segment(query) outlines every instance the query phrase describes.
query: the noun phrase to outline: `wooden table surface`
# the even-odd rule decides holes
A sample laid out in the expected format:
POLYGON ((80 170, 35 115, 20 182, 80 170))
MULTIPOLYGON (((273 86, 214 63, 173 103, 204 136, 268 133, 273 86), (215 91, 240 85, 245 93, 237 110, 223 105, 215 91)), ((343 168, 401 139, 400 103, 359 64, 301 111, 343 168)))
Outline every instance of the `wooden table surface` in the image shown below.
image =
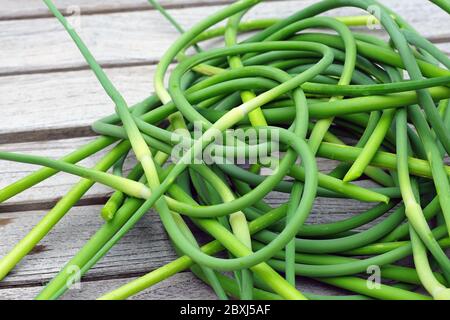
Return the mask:
MULTIPOLYGON (((31 0, 0 0, 0 100, 1 104, 0 149, 54 157, 59 157, 94 139, 90 126, 93 121, 114 111, 113 106, 72 42, 57 21, 51 16, 41 1, 31 0)), ((56 5, 69 15, 90 49, 130 104, 140 101, 153 91, 152 80, 156 62, 178 35, 164 19, 143 0, 55 0, 56 5)), ((98 212, 111 190, 96 184, 77 206, 72 209, 51 232, 0 284, 0 299, 32 299, 46 284, 103 223, 98 212)), ((83 278, 80 288, 71 290, 63 297, 67 299, 92 299, 177 258, 156 214, 150 213, 83 278)), ((67 174, 58 174, 0 205, 0 257, 7 253, 46 213, 69 189, 78 179, 67 174)), ((425 36, 446 52, 450 52, 450 20, 444 12, 425 0, 386 0, 381 1, 400 14, 425 36)), ((189 272, 183 272, 133 297, 137 299, 215 299, 212 291, 189 272)), ((160 2, 168 7, 172 15, 186 28, 232 1, 228 0, 165 0, 160 2)), ((320 198, 316 202, 310 221, 331 221, 357 214, 371 205, 354 201, 320 198)), ((314 2, 309 0, 291 1, 264 1, 248 14, 248 18, 263 17, 283 17, 314 2)), ((6 186, 36 169, 35 166, 0 161, 0 188, 6 186)), ((306 280, 299 282, 300 289, 318 293, 335 293, 340 291, 306 280)), ((353 15, 360 11, 351 9, 334 10, 335 15, 353 15)), ((101 157, 102 153, 80 163, 91 167, 101 157)), ((285 200, 275 193, 270 195, 268 202, 275 204, 285 200)), ((320 164, 322 170, 326 170, 333 164, 325 161, 320 164)), ((381 30, 371 30, 375 34, 385 37, 381 30)), ((368 32, 367 28, 361 28, 360 32, 368 32)))

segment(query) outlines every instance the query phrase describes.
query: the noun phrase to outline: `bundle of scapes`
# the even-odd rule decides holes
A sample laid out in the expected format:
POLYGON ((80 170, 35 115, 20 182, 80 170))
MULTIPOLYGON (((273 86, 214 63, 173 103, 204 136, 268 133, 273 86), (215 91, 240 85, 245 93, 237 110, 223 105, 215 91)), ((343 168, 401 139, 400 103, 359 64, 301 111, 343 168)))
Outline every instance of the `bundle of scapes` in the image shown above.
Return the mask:
MULTIPOLYGON (((72 279, 68 268, 78 267, 84 275, 151 209, 156 210, 180 258, 104 295, 99 299, 125 299, 188 268, 212 288, 219 299, 450 299, 450 261, 444 252, 450 245, 450 167, 444 163, 450 152, 450 60, 394 12, 373 0, 320 1, 281 20, 272 19, 242 21, 249 9, 258 10, 258 0, 240 0, 207 17, 186 32, 156 1, 150 1, 181 34, 161 59, 154 76, 155 94, 130 107, 105 74, 79 36, 50 0, 43 1, 67 31, 115 106, 116 113, 92 124, 99 138, 59 160, 0 151, 0 159, 41 165, 46 167, 0 190, 0 201, 5 201, 61 171, 83 177, 12 250, 0 260, 0 279, 4 278, 39 242, 95 183, 107 185, 115 190, 100 213, 106 222, 39 294, 36 299, 56 299, 65 293, 72 279), (371 208, 349 218, 329 223, 312 223, 308 219, 316 197, 338 198, 371 203, 371 208), (339 7, 355 7, 368 11, 374 6, 381 10, 377 21, 388 33, 390 42, 352 31, 351 26, 374 22, 373 16, 327 17, 322 14, 339 7), (346 295, 322 296, 299 290, 301 275, 345 290, 346 295), (76 163, 114 145, 93 168, 83 168, 76 163), (288 194, 286 203, 272 208, 265 200, 272 190, 288 194), (187 220, 215 239, 200 247, 187 220), (329 173, 318 172, 317 157, 337 160, 339 164, 329 173), (381 278, 375 289, 367 284, 367 269, 379 267, 381 278), (224 37, 224 47, 203 50, 204 41, 224 37), (124 175, 122 167, 129 154, 139 161, 128 175, 124 175), (362 178, 373 182, 373 187, 364 187, 354 181, 362 178), (167 68, 174 60, 178 62, 170 75, 167 68), (408 265, 399 265, 407 256, 412 262, 408 265), (261 174, 266 167, 272 169, 270 176, 261 174)), ((444 1, 435 2, 445 10, 444 1)))

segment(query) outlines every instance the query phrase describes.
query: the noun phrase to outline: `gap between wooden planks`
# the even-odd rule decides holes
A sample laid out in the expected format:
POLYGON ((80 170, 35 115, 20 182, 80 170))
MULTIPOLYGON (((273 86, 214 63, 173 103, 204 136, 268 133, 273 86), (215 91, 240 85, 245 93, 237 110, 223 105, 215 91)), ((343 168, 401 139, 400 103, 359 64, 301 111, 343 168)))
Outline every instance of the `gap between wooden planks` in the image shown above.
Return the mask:
MULTIPOLYGON (((76 253, 103 223, 99 215, 100 206, 74 207, 22 262, 0 284, 0 300, 2 296, 1 288, 7 288, 41 286, 53 278, 56 274, 76 253)), ((83 277, 83 281, 93 281, 105 279, 120 279, 140 276, 177 258, 176 255, 157 215, 152 211, 145 216, 112 250, 83 277)), ((0 245, 0 256, 6 254, 42 217, 46 211, 29 211, 25 212, 0 213, 0 231, 2 238, 0 245)), ((313 214, 308 222, 322 223, 350 217, 351 213, 343 214, 313 214)), ((209 238, 197 232, 201 243, 206 242, 209 238)), ((334 212, 342 210, 334 206, 328 209, 334 212)))
MULTIPOLYGON (((159 12, 152 10, 106 14, 82 15, 75 21, 76 28, 99 62, 104 65, 119 66, 134 64, 155 63, 179 35, 159 12)), ((53 70, 69 70, 85 68, 86 64, 73 43, 54 17, 37 19, 0 21, 0 43, 2 47, 0 54, 1 67, 0 75, 8 75, 35 72, 49 72, 53 70)), ((441 42, 449 38, 450 21, 446 13, 430 3, 425 3, 421 0, 399 1, 384 0, 383 2, 404 17, 426 37, 438 37, 441 42)), ((311 0, 294 1, 263 2, 247 14, 246 19, 274 17, 285 17, 315 1, 311 0)), ((184 28, 189 28, 201 19, 224 6, 215 6, 187 8, 170 10, 171 14, 184 28)), ((335 15, 351 15, 365 13, 359 9, 349 8, 339 8, 328 13, 335 15)), ((360 31, 370 31, 380 35, 381 30, 369 30, 364 26, 360 31)))
MULTIPOLYGON (((84 14, 96 14, 120 12, 133 11, 154 10, 154 7, 146 0, 126 0, 104 1, 80 0, 54 0, 55 4, 64 15, 69 16, 77 12, 76 10, 84 14)), ((0 20, 25 19, 41 18, 51 16, 45 5, 42 1, 28 0, 16 0, 13 2, 8 2, 3 5, 0 14, 0 20)), ((226 4, 232 3, 235 0, 159 0, 159 3, 167 9, 175 9, 191 7, 196 7, 226 4)), ((268 1, 281 1, 279 0, 265 0, 268 1)))
MULTIPOLYGON (((75 58, 78 53, 64 34, 50 19, 33 19, 20 21, 18 20, 4 21, 0 23, 4 27, 0 34, 0 44, 7 49, 10 38, 18 35, 23 40, 22 46, 14 49, 13 59, 6 63, 6 67, 1 69, 0 73, 24 73, 20 76, 2 77, 5 81, 0 87, 12 92, 7 83, 22 85, 22 81, 36 84, 33 90, 24 90, 13 92, 11 96, 17 97, 15 113, 10 114, 14 117, 23 116, 36 126, 27 126, 27 121, 20 131, 22 135, 17 141, 27 140, 37 129, 41 135, 41 139, 52 139, 70 135, 76 136, 87 135, 86 129, 91 121, 83 118, 83 114, 78 118, 83 123, 77 122, 70 124, 64 123, 65 119, 50 116, 54 119, 47 128, 37 120, 47 113, 53 115, 61 112, 63 116, 78 111, 84 114, 94 111, 99 111, 99 116, 111 113, 112 107, 108 100, 95 99, 103 94, 98 87, 91 92, 86 93, 86 86, 77 88, 77 83, 81 83, 90 77, 87 70, 74 71, 70 74, 65 74, 61 72, 62 78, 55 77, 53 84, 44 80, 42 71, 47 71, 50 78, 57 74, 54 70, 62 71, 86 68, 79 56, 75 58), (38 47, 38 56, 33 56, 22 65, 14 65, 14 63, 20 62, 22 51, 30 47, 29 41, 33 42, 32 38, 37 36, 39 41, 40 31, 46 36, 55 32, 50 38, 59 44, 55 47, 49 49, 58 55, 48 57, 49 47, 38 47), (63 99, 61 106, 55 105, 55 91, 60 91, 63 99), (43 97, 39 94, 51 87, 40 86, 44 83, 53 85, 53 90, 48 90, 48 95, 43 97), (40 29, 44 23, 53 23, 53 30, 40 29), (90 102, 89 109, 81 109, 79 102, 83 98, 83 105, 90 102), (16 27, 23 35, 6 33, 16 27), (60 57, 69 55, 69 60, 60 62, 60 57), (52 64, 43 67, 40 62, 51 61, 52 64), (37 33, 30 33, 31 27, 37 27, 37 33), (72 84, 63 83, 74 76, 72 84), (55 88, 56 83, 61 83, 61 88, 55 88), (57 132, 66 126, 68 130, 57 132), (68 93, 66 89, 73 90, 72 94, 68 93), (36 73, 33 79, 29 73, 36 73), (34 97, 39 97, 40 101, 36 101, 34 97), (43 110, 41 106, 50 106, 43 110), (20 28, 19 24, 24 24, 20 28), (75 128, 80 128, 78 132, 75 128)), ((34 289, 26 288, 6 289, 13 298, 15 293, 23 297, 28 293, 31 299, 31 293, 36 291, 38 285, 49 280, 72 255, 67 254, 65 257, 63 251, 69 251, 73 255, 78 247, 82 245, 101 223, 98 213, 100 206, 89 205, 86 202, 84 206, 74 208, 60 225, 49 236, 54 236, 53 240, 60 245, 60 249, 46 247, 44 242, 8 279, 6 286, 14 286, 32 285, 34 289), (55 261, 55 265, 49 265, 49 261, 55 261), (44 269, 35 268, 42 265, 44 269), (91 226, 85 229, 85 224, 91 226), (83 229, 85 233, 80 235, 83 229)), ((144 273, 157 266, 153 263, 170 261, 164 259, 174 258, 173 254, 163 231, 161 230, 154 232, 151 239, 145 237, 148 231, 155 226, 161 225, 153 213, 148 216, 148 220, 142 222, 143 226, 136 228, 136 235, 130 234, 128 240, 124 240, 123 247, 116 248, 117 252, 112 252, 92 272, 88 274, 87 279, 98 280, 103 284, 114 283, 111 289, 117 286, 115 280, 99 280, 113 277, 118 274, 122 277, 127 277, 144 273), (167 254, 161 261, 154 258, 151 250, 154 245, 167 254), (133 253, 142 257, 144 261, 139 260, 133 260, 133 253), (128 262, 134 263, 131 267, 125 263, 128 262), (143 249, 139 252, 132 251, 136 249, 143 249), (146 257, 151 262, 145 261, 146 257), (154 234, 158 235, 153 238, 154 234)), ((122 85, 127 87, 130 97, 147 94, 151 88, 151 66, 139 66, 150 63, 155 63, 164 50, 160 46, 152 59, 148 58, 148 44, 142 41, 142 46, 131 47, 139 52, 130 58, 128 58, 129 50, 123 50, 130 42, 125 42, 118 55, 101 56, 101 62, 112 67, 127 66, 126 68, 114 68, 107 72, 116 73, 118 78, 123 77, 122 85), (125 69, 130 69, 123 75, 122 73, 125 69), (127 67, 134 64, 139 65, 135 67, 127 67), (135 79, 138 75, 141 79, 135 79)), ((151 22, 155 22, 156 12, 132 12, 94 15, 102 10, 110 12, 121 11, 113 9, 99 9, 94 5, 90 8, 86 8, 86 13, 90 13, 87 33, 93 32, 92 38, 94 50, 104 50, 109 51, 117 43, 111 42, 111 38, 118 34, 110 34, 111 30, 123 30, 120 20, 129 17, 132 23, 137 18, 136 23, 140 23, 144 26, 151 26, 146 20, 150 18, 144 14, 153 14, 151 22), (110 17, 113 21, 109 30, 102 30, 102 25, 96 25, 97 22, 107 21, 110 17)), ((4 213, 0 215, 0 233, 4 236, 7 228, 14 228, 14 235, 7 236, 7 245, 11 246, 14 240, 19 240, 46 211, 21 211, 4 213)), ((407 10, 414 10, 412 22, 420 31, 422 27, 429 38, 435 41, 444 43, 442 47, 446 47, 448 38, 448 28, 442 28, 431 27, 427 18, 432 15, 415 4, 416 0, 399 4, 398 12, 405 10, 404 17, 410 17, 407 10)), ((44 203, 50 204, 63 194, 67 188, 77 180, 62 174, 50 180, 48 185, 43 184, 31 190, 29 195, 24 195, 23 204, 27 202, 33 206, 36 205, 29 200, 32 195, 40 197, 43 193, 47 196, 44 203), (50 189, 54 194, 49 193, 50 189)), ((23 144, 12 145, 14 151, 22 151, 38 152, 43 150, 47 152, 51 151, 54 157, 73 146, 77 146, 77 142, 69 141, 36 142, 34 146, 23 144), (54 149, 50 146, 54 143, 59 145, 54 149)), ((316 209, 323 214, 312 217, 322 221, 332 219, 337 216, 325 214, 345 210, 349 207, 348 203, 340 206, 335 203, 320 202, 320 199, 316 209)), ((173 10, 174 14, 183 16, 187 14, 190 20, 182 20, 187 25, 192 24, 201 12, 206 12, 217 7, 197 9, 179 9, 173 10)), ((32 169, 28 167, 15 167, 10 163, 5 165, 10 170, 1 170, 6 176, 0 181, 7 181, 23 175, 32 169)), ((292 12, 293 6, 297 9, 306 2, 294 1, 286 1, 279 4, 280 12, 276 12, 282 16, 292 12), (281 7, 286 3, 291 7, 281 7)), ((167 24, 156 39, 161 43, 163 36, 168 36, 168 44, 178 35, 167 24)), ((88 196, 97 201, 106 195, 108 191, 106 188, 95 190, 88 196)), ((361 207, 350 206, 349 213, 341 215, 339 218, 353 214, 364 209, 361 207)), ((271 200, 273 204, 286 200, 274 194, 271 200)), ((93 299, 98 295, 86 288, 86 296, 93 299)), ((147 29, 137 35, 145 39, 150 36, 147 29)), ((177 282, 177 277, 169 281, 168 289, 177 282)), ((97 287, 100 282, 94 281, 91 286, 87 283, 86 287, 97 287)), ((119 31, 120 35, 126 40, 130 35, 119 31)), ((20 205, 20 198, 15 198, 13 203, 20 205)), ((167 288, 163 286, 164 290, 160 297, 165 297, 167 288)), ((159 27, 165 24, 162 20, 155 24, 159 27)), ((95 87, 95 83, 87 81, 89 87, 95 87)), ((387 5, 397 5, 391 1, 386 1, 387 5)), ((16 131, 18 122, 4 121, 8 123, 15 123, 16 131)), ((88 165, 94 164, 90 160, 84 163, 88 165)), ((202 1, 210 5, 214 1, 202 1)), ((268 8, 264 10, 273 12, 273 8, 268 8)), ((434 19, 434 22, 443 22, 438 19, 434 19)), ((7 291, 0 291, 0 299, 3 293, 7 291)), ((5 101, 7 106, 14 105, 5 101)), ((129 9, 124 5, 125 10, 134 11, 129 9)), ((151 295, 147 298, 157 298, 151 295)), ((1 250, 0 256, 5 253, 1 250)), ((124 4, 127 0, 119 3, 124 4)), ((68 298, 72 297, 70 292, 68 298)), ((2 250, 5 250, 6 243, 2 250)), ((185 277, 186 273, 180 276, 185 277)))
MULTIPOLYGON (((2 44, 0 74, 6 74, 12 70, 21 74, 0 77, 0 94, 2 105, 4 124, 0 129, 0 143, 79 137, 92 135, 90 128, 92 122, 114 111, 113 105, 98 83, 91 71, 86 70, 82 58, 75 47, 54 18, 7 21, 0 21, 0 44, 2 44)), ((110 66, 105 70, 131 105, 150 95, 153 90, 153 75, 156 67, 148 64, 155 64, 166 48, 178 35, 168 23, 156 12, 129 12, 88 16, 82 24, 83 35, 100 62, 110 66)), ((405 2, 384 1, 407 18, 416 28, 430 37, 444 37, 450 28, 450 20, 432 4, 417 0, 405 2), (427 19, 433 15, 436 19, 427 19)), ((273 16, 285 16, 312 2, 308 1, 279 1, 277 13, 273 13, 273 4, 263 3, 258 10, 249 13, 252 17, 273 16)), ((176 9, 171 11, 184 25, 191 26, 201 15, 218 10, 218 6, 203 8, 176 9)), ((355 10, 342 9, 339 14, 353 14, 355 10)), ((440 47, 450 47, 449 43, 440 43, 440 47)))
MULTIPOLYGON (((4 203, 0 204, 0 212, 15 210, 23 205, 33 205, 35 209, 41 209, 46 208, 54 203, 69 190, 72 185, 79 181, 78 177, 69 174, 59 173, 54 176, 19 194, 4 203)), ((88 143, 94 139, 94 137, 83 138, 65 139, 50 141, 41 141, 22 143, 17 143, 1 145, 1 150, 35 155, 48 156, 54 158, 59 158, 88 143)), ((0 160, 0 189, 39 169, 41 167, 32 165, 0 160)), ((85 205, 102 202, 107 195, 111 193, 111 189, 105 186, 96 183, 87 193, 85 196, 90 202, 85 202, 85 205)), ((110 148, 108 148, 80 162, 79 164, 86 167, 93 167, 110 148)), ((321 172, 328 172, 335 167, 337 162, 325 159, 318 158, 318 166, 321 172)), ((135 159, 130 157, 125 164, 125 173, 135 164, 135 159)), ((277 195, 270 198, 274 204, 279 202, 281 196, 277 195)), ((342 200, 337 199, 330 203, 331 207, 342 202, 342 200)), ((367 185, 368 181, 361 181, 360 184, 367 185)), ((365 203, 363 207, 354 208, 358 210, 367 206, 365 203)), ((323 206, 327 206, 324 202, 323 206)), ((344 204, 340 206, 343 208, 344 204)))

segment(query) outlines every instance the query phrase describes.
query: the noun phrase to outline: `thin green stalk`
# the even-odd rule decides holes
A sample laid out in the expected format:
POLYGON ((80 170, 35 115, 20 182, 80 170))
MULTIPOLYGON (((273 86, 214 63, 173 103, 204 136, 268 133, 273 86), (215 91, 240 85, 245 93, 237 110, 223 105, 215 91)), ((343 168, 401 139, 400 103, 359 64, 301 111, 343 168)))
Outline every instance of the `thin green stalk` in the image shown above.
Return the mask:
MULTIPOLYGON (((0 280, 4 278, 47 234, 58 222, 80 199, 92 186, 94 183, 92 180, 82 179, 60 200, 58 202, 53 209, 49 211, 41 221, 4 257, 0 261, 0 280)), ((94 168, 100 171, 105 171, 115 163, 129 149, 129 142, 122 142, 103 158, 94 168)))

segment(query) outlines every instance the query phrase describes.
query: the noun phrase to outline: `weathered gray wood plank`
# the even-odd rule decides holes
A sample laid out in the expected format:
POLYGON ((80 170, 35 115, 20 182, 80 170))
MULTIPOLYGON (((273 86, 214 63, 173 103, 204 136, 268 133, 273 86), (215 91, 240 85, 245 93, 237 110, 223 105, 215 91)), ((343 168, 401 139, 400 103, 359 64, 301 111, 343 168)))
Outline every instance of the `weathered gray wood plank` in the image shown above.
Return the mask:
MULTIPOLYGON (((91 72, 86 69, 77 71, 28 74, 0 77, 0 94, 4 120, 0 132, 0 143, 33 140, 43 140, 48 138, 84 136, 91 133, 89 127, 92 122, 101 117, 112 113, 114 108, 110 100, 104 92, 91 72)), ((58 46, 52 49, 39 49, 40 43, 36 48, 36 56, 39 61, 33 59, 33 52, 25 52, 16 45, 22 41, 18 41, 7 32, 0 28, 0 43, 4 44, 1 34, 8 36, 12 45, 10 54, 6 54, 0 69, 10 67, 12 63, 19 65, 29 72, 35 67, 24 64, 21 57, 22 53, 28 55, 33 65, 49 64, 52 69, 58 67, 59 61, 57 57, 51 58, 52 52, 57 52, 62 44, 57 44, 59 38, 63 39, 68 49, 55 54, 74 58, 81 63, 80 55, 70 42, 66 42, 67 38, 62 32, 50 37, 52 41, 42 40, 48 44, 58 46)), ((125 97, 130 104, 136 103, 149 95, 153 90, 153 76, 155 66, 134 66, 136 67, 107 68, 106 72, 125 97)), ((131 33, 124 36, 125 41, 136 41, 140 43, 133 52, 143 57, 147 56, 148 51, 144 39, 149 38, 140 32, 136 34, 131 33)), ((41 23, 43 19, 15 21, 19 24, 19 34, 21 29, 32 40, 39 40, 43 37, 38 33, 28 33, 31 27, 28 23, 41 23)), ((114 29, 107 28, 95 33, 93 47, 112 44, 109 32, 114 29)), ((107 55, 116 54, 121 59, 128 62, 133 59, 121 49, 132 47, 113 44, 114 48, 100 51, 107 55)), ((89 16, 88 19, 101 19, 96 22, 92 20, 93 26, 97 23, 101 25, 117 19, 116 15, 89 16)), ((420 27, 420 23, 439 23, 450 19, 427 19, 416 22, 420 27)), ((439 43, 439 47, 450 52, 450 43, 439 43)), ((165 23, 158 23, 158 31, 162 27, 159 37, 163 37, 165 23)), ((120 23, 110 26, 120 30, 120 23)), ((406 5, 403 11, 410 7, 406 5)), ((2 50, 0 56, 6 51, 2 50)), ((426 28, 432 29, 431 25, 426 28)), ((4 23, 13 23, 9 21, 4 23)))
MULTIPOLYGON (((31 254, 25 258, 13 272, 4 281, 0 282, 0 287, 38 286, 49 281, 103 223, 99 215, 100 205, 74 207, 31 254)), ((176 257, 156 214, 150 213, 101 261, 84 278, 90 281, 115 277, 126 277, 143 274, 172 260, 176 257)), ((33 226, 37 224, 46 212, 23 206, 27 204, 36 208, 36 203, 49 205, 66 191, 76 180, 67 175, 59 175, 12 199, 8 207, 2 207, 7 212, 0 213, 0 235, 2 239, 0 246, 0 257, 6 254, 33 226), (14 208, 24 208, 16 212, 11 212, 11 203, 15 204, 14 208)), ((308 223, 322 223, 350 217, 372 206, 371 204, 341 199, 330 199, 318 198, 308 223)), ((48 142, 38 142, 8 145, 6 149, 36 154, 50 154, 55 157, 60 156, 92 138, 81 138, 55 141, 52 148, 48 142)), ((16 164, 0 161, 0 170, 2 177, 0 181, 9 183, 33 169, 34 166, 16 164)), ((277 205, 286 201, 286 194, 274 192, 267 197, 268 204, 277 205)), ((98 186, 88 195, 92 199, 103 199, 108 192, 106 188, 98 186)), ((320 161, 320 168, 325 171, 330 169, 334 163, 327 161, 320 161)), ((94 161, 87 161, 84 165, 92 165, 94 161)), ((26 288, 15 292, 28 292, 26 288)), ((92 294, 87 297, 93 298, 92 294)))
MULTIPOLYGON (((61 173, 56 175, 51 178, 46 180, 34 187, 14 197, 0 206, 0 210, 4 211, 13 206, 24 205, 43 206, 48 207, 49 204, 53 203, 67 192, 80 178, 70 175, 61 173)), ((44 141, 28 143, 1 145, 0 149, 4 151, 9 151, 60 158, 81 146, 93 140, 93 138, 78 138, 76 139, 66 139, 54 141, 44 141)), ((0 187, 1 189, 40 168, 37 166, 6 161, 0 161, 0 187)), ((87 198, 100 198, 109 193, 111 189, 96 183, 86 195, 87 198)), ((88 167, 93 167, 106 152, 101 152, 79 163, 88 167)))
MULTIPOLYGON (((157 61, 169 46, 178 36, 177 32, 170 26, 157 11, 136 11, 98 15, 82 15, 77 21, 79 31, 86 43, 101 64, 110 64, 151 63, 157 61)), ((85 66, 83 59, 63 29, 53 17, 40 19, 0 21, 0 43, 2 47, 0 54, 0 59, 2 63, 0 74, 32 72, 65 68, 79 68, 85 66)), ((450 22, 446 13, 431 4, 424 5, 421 0, 405 1, 400 2, 385 0, 383 1, 417 27, 424 36, 443 37, 449 36, 449 31, 450 22), (433 15, 433 19, 428 18, 433 15)), ((264 2, 248 14, 247 19, 266 17, 284 17, 314 1, 281 1, 277 4, 264 2), (273 9, 276 4, 277 10, 273 9)), ((201 18, 218 10, 222 6, 209 6, 211 7, 175 9, 170 11, 183 27, 190 27, 201 18)), ((345 8, 331 11, 339 15, 351 15, 361 11, 345 8)))
MULTIPOLYGON (((4 143, 10 137, 16 141, 31 139, 36 140, 47 140, 45 133, 57 131, 61 128, 60 135, 66 137, 80 136, 87 133, 92 122, 104 116, 114 113, 114 105, 98 83, 93 73, 88 70, 39 74, 0 77, 0 93, 2 105, 4 123, 0 129, 0 141, 4 143), (45 135, 40 137, 36 135, 43 131, 45 135)), ((130 105, 138 102, 150 95, 153 91, 153 74, 155 70, 154 66, 135 67, 104 69, 130 105)))
MULTIPOLYGON (((136 295, 129 298, 129 300, 213 300, 217 298, 213 291, 193 274, 189 272, 183 272, 176 275, 141 292, 136 295)), ((94 299, 99 297, 106 293, 119 287, 134 279, 135 278, 127 278, 106 280, 86 281, 82 281, 79 287, 73 288, 61 297, 62 300, 81 300, 94 299)), ((35 287, 0 288, 0 300, 31 300, 39 293, 42 288, 41 286, 33 286, 35 287)), ((297 286, 302 292, 326 295, 340 295, 344 293, 343 291, 314 281, 306 278, 299 278, 297 286)))
MULTIPOLYGON (((53 204, 69 190, 73 184, 79 181, 79 178, 65 173, 60 173, 19 194, 2 204, 0 204, 0 212, 9 211, 18 211, 28 210, 28 208, 47 208, 53 204)), ((44 156, 55 158, 59 158, 82 146, 96 138, 91 137, 85 138, 64 139, 49 141, 41 141, 0 145, 0 150, 14 152, 44 156)), ((40 168, 40 167, 32 165, 0 160, 0 189, 5 187, 40 168)), ((111 188, 96 183, 85 195, 83 204, 96 203, 103 201, 107 195, 111 193, 111 188)), ((79 163, 80 165, 88 167, 93 167, 110 148, 108 148, 79 163)), ((327 172, 335 167, 336 162, 325 159, 318 159, 318 165, 321 171, 327 172)), ((125 169, 128 170, 135 162, 134 158, 130 157, 125 164, 125 169)), ((276 196, 273 198, 276 204, 276 196)))
MULTIPOLYGON (((90 127, 93 122, 102 117, 114 113, 114 106, 97 82, 93 74, 88 70, 10 76, 0 77, 0 95, 2 102, 2 116, 4 120, 0 129, 0 143, 75 137, 92 134, 90 127)), ((149 96, 153 90, 153 74, 155 70, 154 66, 131 67, 104 69, 108 75, 121 92, 130 105, 138 102, 149 96)))
MULTIPOLYGON (((27 0, 14 1, 6 1, 0 14, 0 19, 28 18, 24 20, 0 21, 0 43, 7 51, 5 56, 0 52, 1 62, 0 73, 30 73, 46 70, 52 73, 0 77, 0 92, 2 107, 7 116, 0 131, 0 143, 7 141, 7 132, 12 132, 16 137, 8 141, 18 141, 89 135, 88 125, 94 120, 113 111, 113 107, 90 73, 84 70, 60 73, 52 71, 56 69, 85 68, 76 50, 53 19, 27 19, 48 15, 40 2, 27 0), (37 52, 27 52, 33 45, 37 52), (21 12, 15 11, 17 5, 21 12)), ((142 11, 146 1, 119 0, 112 4, 81 0, 77 1, 62 0, 57 3, 64 9, 71 3, 77 2, 87 15, 83 17, 82 29, 102 63, 116 65, 156 63, 164 49, 177 35, 154 11, 142 11), (128 11, 98 16, 96 12, 128 11)), ((100 205, 85 205, 101 202, 109 192, 108 188, 96 185, 87 195, 88 201, 82 206, 73 208, 69 213, 29 256, 0 285, 0 299, 31 299, 77 251, 102 223, 99 215, 100 205)), ((176 257, 156 214, 150 213, 98 264, 85 277, 80 290, 72 290, 64 297, 68 299, 92 299, 142 274, 169 262, 176 257)), ((62 196, 78 178, 61 174, 12 199, 0 207, 0 225, 0 258, 42 218, 46 211, 37 211, 40 206, 50 206, 58 197, 62 196)), ((447 17, 436 15, 434 6, 415 0, 406 2, 385 1, 421 31, 446 51, 450 51, 448 28, 441 25, 449 22, 447 17)), ((214 297, 210 289, 186 271, 137 296, 136 299, 210 299, 214 297)), ((106 69, 130 103, 137 102, 152 91, 153 66, 137 66, 133 67, 106 69)), ((314 223, 327 222, 352 216, 371 206, 357 201, 318 198, 309 222, 314 223)), ((0 145, 0 149, 59 157, 93 138, 78 138, 56 141, 0 145)), ((174 16, 187 26, 218 7, 210 5, 229 1, 195 0, 175 0, 170 2, 174 16), (193 2, 203 8, 177 9, 193 2)), ((0 161, 0 189, 37 167, 0 161)), ((277 4, 277 14, 284 16, 312 1, 287 1, 277 4)), ((306 280, 301 287, 311 292, 332 294, 339 291, 306 280)), ((274 206, 286 200, 286 195, 272 192, 267 201, 274 206)), ((274 14, 273 4, 264 4, 256 15, 252 13, 250 17, 274 14)), ((331 162, 320 162, 321 168, 326 171, 332 167, 331 162)), ((92 167, 100 155, 82 163, 92 167)), ((353 14, 355 11, 344 10, 338 14, 353 14)))
MULTIPOLYGON (((81 287, 69 291, 65 298, 70 299, 94 298, 134 278, 162 265, 176 258, 157 217, 152 212, 132 231, 120 242, 82 279, 81 287), (104 279, 114 279, 105 281, 104 279)), ((48 282, 89 237, 101 223, 98 213, 99 206, 75 208, 61 222, 38 246, 32 253, 23 260, 13 272, 0 283, 0 299, 30 299, 39 291, 42 285, 48 282)), ((182 299, 213 298, 211 291, 190 274, 182 273, 135 297, 139 299, 182 299), (189 287, 191 292, 186 294, 180 287, 189 287)), ((0 256, 4 255, 17 240, 24 235, 41 216, 44 212, 30 212, 0 214, 0 233, 4 240, 0 245, 0 256)), ((299 283, 300 288, 309 292, 328 294, 335 294, 340 291, 330 289, 303 278, 299 283)), ((318 219, 314 222, 324 221, 329 219, 318 219)))
MULTIPOLYGON (((74 14, 74 10, 78 10, 83 14, 91 14, 124 11, 150 10, 154 8, 145 0, 133 0, 105 1, 73 0, 55 0, 54 2, 60 11, 68 15, 74 14)), ((26 0, 18 0, 14 1, 4 1, 0 15, 0 20, 23 19, 27 19, 39 17, 48 17, 50 14, 46 6, 42 1, 26 0)), ((201 6, 212 5, 216 5, 222 3, 229 3, 233 0, 162 0, 158 2, 166 8, 177 8, 201 6)))
MULTIPOLYGON (((0 287, 11 286, 17 286, 25 284, 42 284, 48 282, 60 269, 85 243, 103 223, 99 214, 101 206, 74 207, 58 224, 52 231, 39 245, 34 252, 25 258, 14 271, 0 283, 0 287)), ((105 258, 100 261, 85 277, 89 278, 102 278, 119 277, 125 275, 141 274, 158 267, 176 258, 175 253, 156 214, 152 212, 144 217, 131 232, 118 243, 105 258)), ((0 232, 2 240, 0 246, 0 256, 4 256, 44 215, 46 211, 29 211, 25 212, 3 213, 0 216, 0 232)))
MULTIPOLYGON (((191 272, 185 272, 176 275, 167 280, 157 284, 151 288, 130 298, 130 300, 174 300, 178 299, 201 300, 210 300, 216 297, 210 288, 197 278, 191 272)), ((66 300, 77 300, 94 299, 99 297, 105 293, 115 289, 135 278, 124 278, 122 279, 103 280, 91 281, 82 281, 79 287, 75 287, 68 291, 61 299, 66 300)), ((40 291, 43 286, 35 286, 22 288, 24 287, 0 289, 0 300, 32 300, 40 291)))
MULTIPOLYGON (((0 288, 5 287, 42 284, 48 282, 60 269, 85 243, 103 223, 99 214, 101 205, 74 207, 41 242, 32 253, 25 258, 0 284, 0 288)), ((159 219, 155 213, 151 212, 144 217, 131 232, 124 237, 100 262, 87 273, 86 279, 91 280, 143 274, 176 258, 175 254, 159 219)), ((2 239, 0 246, 0 258, 4 255, 39 222, 47 211, 35 211, 7 212, 0 214, 0 235, 2 239)), ((348 218, 372 206, 372 204, 354 203, 343 200, 318 198, 307 223, 323 223, 348 218)), ((268 198, 268 202, 273 205, 287 200, 285 194, 273 193, 268 198)), ((201 241, 206 240, 205 236, 200 236, 201 241)))

